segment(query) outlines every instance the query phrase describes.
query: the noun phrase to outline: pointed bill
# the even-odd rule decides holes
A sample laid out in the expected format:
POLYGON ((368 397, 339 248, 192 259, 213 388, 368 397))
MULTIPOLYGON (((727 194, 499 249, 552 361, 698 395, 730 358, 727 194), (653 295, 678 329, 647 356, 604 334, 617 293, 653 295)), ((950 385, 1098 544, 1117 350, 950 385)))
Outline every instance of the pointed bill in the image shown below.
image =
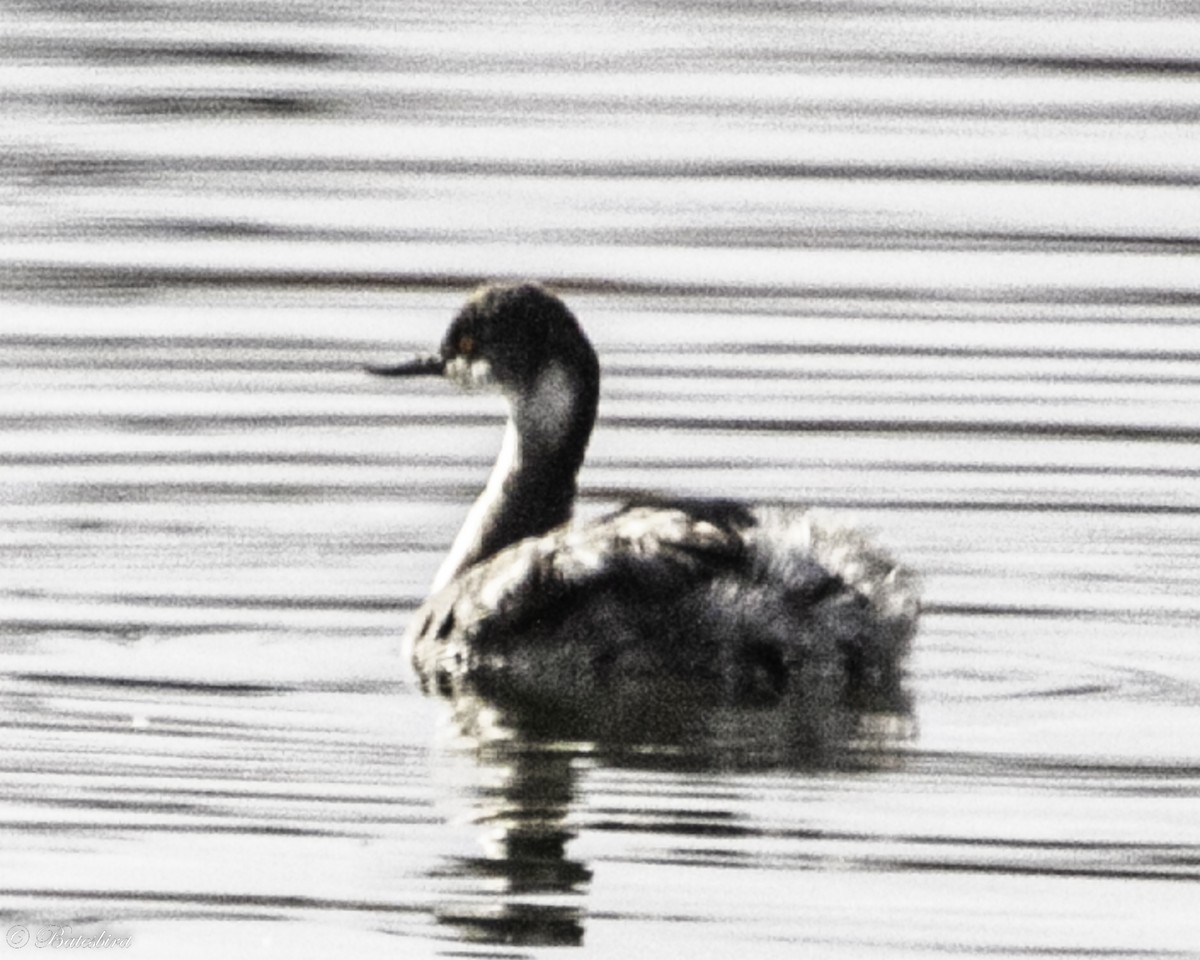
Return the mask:
POLYGON ((364 368, 370 373, 378 376, 391 377, 441 375, 445 372, 445 362, 441 357, 433 356, 425 356, 411 359, 402 363, 394 365, 368 365, 364 368))

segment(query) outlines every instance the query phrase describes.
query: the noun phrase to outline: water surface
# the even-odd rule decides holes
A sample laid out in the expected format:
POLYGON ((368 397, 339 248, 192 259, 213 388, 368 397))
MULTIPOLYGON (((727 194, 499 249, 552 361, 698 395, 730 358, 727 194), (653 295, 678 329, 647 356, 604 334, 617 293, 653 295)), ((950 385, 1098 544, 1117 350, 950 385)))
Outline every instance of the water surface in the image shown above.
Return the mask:
POLYGON ((1194 633, 1200 563, 1197 120, 1200 28, 1185 3, 609 4, 532 10, 525 4, 15 3, 0 15, 0 294, 0 720, 0 916, 6 928, 117 933, 145 956, 542 955, 551 946, 668 956, 1196 955, 1200 866, 1200 659, 1194 633), (417 695, 396 643, 499 445, 501 411, 495 399, 366 378, 360 365, 431 347, 473 283, 522 276, 554 282, 593 336, 605 371, 600 421, 580 484, 585 516, 639 492, 716 495, 819 506, 855 517, 925 576, 926 611, 907 677, 914 713, 826 764, 780 758, 760 717, 722 718, 720 742, 699 750, 461 742, 440 703, 417 695))

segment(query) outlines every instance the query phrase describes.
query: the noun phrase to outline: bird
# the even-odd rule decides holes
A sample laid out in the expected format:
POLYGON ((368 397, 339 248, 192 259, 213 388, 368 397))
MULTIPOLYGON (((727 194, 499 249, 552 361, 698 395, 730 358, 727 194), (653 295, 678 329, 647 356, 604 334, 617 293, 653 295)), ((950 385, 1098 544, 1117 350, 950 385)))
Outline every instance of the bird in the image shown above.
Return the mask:
POLYGON ((814 695, 814 686, 841 703, 863 702, 881 691, 894 699, 920 614, 919 578, 846 520, 815 510, 714 499, 636 496, 620 508, 589 522, 572 520, 579 473, 598 413, 600 361, 576 317, 559 296, 536 282, 485 285, 474 292, 450 323, 437 354, 366 369, 383 377, 441 376, 466 389, 499 391, 509 412, 498 459, 405 633, 404 648, 423 690, 451 697, 465 688, 491 688, 603 713, 617 690, 635 689, 661 702, 685 687, 715 704, 757 707, 814 695))

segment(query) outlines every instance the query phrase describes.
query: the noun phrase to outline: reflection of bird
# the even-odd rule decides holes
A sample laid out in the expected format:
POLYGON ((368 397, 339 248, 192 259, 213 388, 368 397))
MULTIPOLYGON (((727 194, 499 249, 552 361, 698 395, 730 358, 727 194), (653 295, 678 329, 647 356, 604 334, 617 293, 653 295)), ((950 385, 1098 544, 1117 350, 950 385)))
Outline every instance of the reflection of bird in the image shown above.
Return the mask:
POLYGON ((672 681, 706 684, 722 703, 770 703, 819 675, 852 697, 863 688, 896 686, 900 664, 916 625, 918 602, 914 577, 853 529, 798 511, 750 506, 730 501, 639 501, 588 525, 569 523, 577 476, 595 419, 599 380, 598 358, 564 302, 535 284, 486 287, 474 295, 452 322, 437 356, 370 370, 388 376, 442 374, 464 386, 494 386, 508 401, 510 414, 499 459, 434 581, 432 594, 411 622, 407 636, 421 681, 449 693, 461 681, 504 675, 530 690, 586 699, 616 684, 667 685, 672 681))

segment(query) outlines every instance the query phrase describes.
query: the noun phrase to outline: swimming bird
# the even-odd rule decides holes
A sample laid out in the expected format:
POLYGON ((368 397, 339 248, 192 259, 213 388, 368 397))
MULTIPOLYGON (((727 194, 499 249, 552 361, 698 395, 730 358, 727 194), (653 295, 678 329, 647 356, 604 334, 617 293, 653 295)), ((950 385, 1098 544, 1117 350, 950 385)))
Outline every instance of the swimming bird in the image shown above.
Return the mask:
POLYGON ((878 690, 894 692, 919 614, 916 577, 853 527, 813 511, 712 500, 641 498, 589 524, 572 522, 576 482, 597 414, 600 374, 597 356, 573 313, 560 298, 535 283, 481 287, 453 319, 436 355, 368 370, 383 377, 443 376, 463 387, 497 389, 507 402, 509 414, 500 453, 489 478, 434 579, 430 596, 412 618, 404 640, 423 688, 450 695, 462 685, 501 679, 513 689, 602 706, 610 689, 633 683, 649 693, 697 684, 715 703, 770 705, 786 695, 804 697, 806 685, 822 684, 850 702, 878 690))

